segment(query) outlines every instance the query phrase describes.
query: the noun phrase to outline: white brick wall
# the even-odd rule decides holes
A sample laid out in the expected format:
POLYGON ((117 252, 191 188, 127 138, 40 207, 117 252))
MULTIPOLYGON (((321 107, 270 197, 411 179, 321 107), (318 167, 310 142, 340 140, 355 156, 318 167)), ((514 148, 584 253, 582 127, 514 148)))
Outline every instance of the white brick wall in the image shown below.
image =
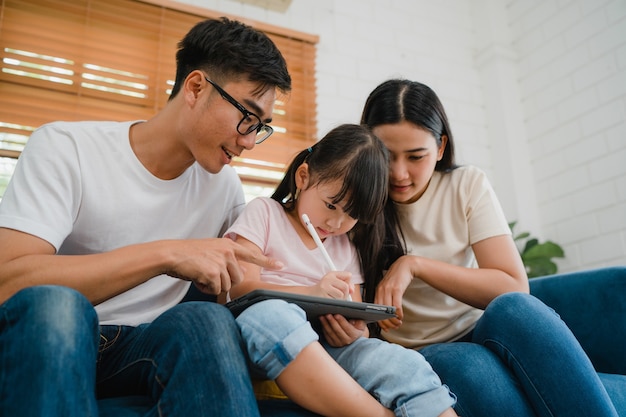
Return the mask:
POLYGON ((551 239, 565 246, 566 259, 559 262, 561 272, 626 263, 626 0, 449 0, 433 2, 428 0, 294 0, 286 13, 273 12, 233 0, 183 0, 190 4, 319 35, 317 64, 318 128, 320 136, 340 122, 357 122, 366 96, 379 82, 391 77, 406 77, 426 83, 438 93, 448 111, 457 144, 459 162, 479 166, 488 172, 510 220, 519 220, 518 231, 529 230, 542 239, 551 239))
POLYGON ((626 263, 626 201, 623 196, 626 184, 626 3, 622 0, 603 0, 541 1, 513 0, 507 4, 512 43, 519 57, 519 81, 527 134, 531 152, 529 162, 533 172, 543 236, 564 245, 567 257, 561 264, 563 271, 626 263))

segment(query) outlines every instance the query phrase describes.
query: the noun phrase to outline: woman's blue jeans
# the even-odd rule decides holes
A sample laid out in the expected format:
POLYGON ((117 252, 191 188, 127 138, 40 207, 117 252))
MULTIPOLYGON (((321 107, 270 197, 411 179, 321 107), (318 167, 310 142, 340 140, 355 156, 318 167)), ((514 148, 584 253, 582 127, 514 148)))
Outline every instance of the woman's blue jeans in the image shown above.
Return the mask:
POLYGON ((192 302, 180 304, 164 313, 152 323, 135 327, 104 326, 99 329, 96 313, 91 305, 81 294, 68 288, 53 286, 39 286, 22 290, 0 306, 0 416, 38 417, 43 416, 83 417, 103 415, 180 416, 259 416, 242 347, 241 337, 231 313, 221 305, 204 302, 192 302), (130 406, 120 407, 112 397, 130 396, 140 400, 130 406))
POLYGON ((458 414, 464 417, 477 417, 503 415, 510 417, 626 416, 626 305, 626 267, 614 267, 534 279, 530 280, 532 296, 518 293, 506 294, 497 298, 490 304, 473 332, 471 342, 446 343, 430 346, 420 351, 459 399, 455 408, 458 414), (542 300, 560 315, 544 305, 538 299, 542 300))

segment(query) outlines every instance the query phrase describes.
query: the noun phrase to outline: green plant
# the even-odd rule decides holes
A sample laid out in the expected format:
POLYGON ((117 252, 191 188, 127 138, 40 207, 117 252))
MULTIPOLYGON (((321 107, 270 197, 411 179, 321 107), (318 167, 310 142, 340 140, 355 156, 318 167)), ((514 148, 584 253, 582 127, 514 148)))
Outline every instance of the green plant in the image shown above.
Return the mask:
POLYGON ((564 252, 561 246, 551 241, 540 243, 537 238, 531 237, 529 232, 523 232, 517 235, 515 234, 514 229, 517 222, 514 221, 508 224, 513 234, 513 238, 517 245, 528 276, 530 278, 553 274, 558 271, 558 267, 552 260, 552 258, 564 258, 564 252), (520 250, 521 244, 523 246, 520 250))

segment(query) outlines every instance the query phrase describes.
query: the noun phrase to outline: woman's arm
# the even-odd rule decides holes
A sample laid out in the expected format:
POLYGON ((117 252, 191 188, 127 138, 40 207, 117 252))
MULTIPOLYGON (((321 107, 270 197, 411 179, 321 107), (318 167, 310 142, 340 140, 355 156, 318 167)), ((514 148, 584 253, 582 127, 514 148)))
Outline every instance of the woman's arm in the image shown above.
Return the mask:
MULTIPOLYGON (((485 308, 491 300, 503 293, 516 291, 528 293, 529 289, 527 274, 516 246, 510 235, 502 235, 485 239, 472 245, 479 268, 469 268, 450 264, 440 261, 417 256, 409 255, 402 256, 392 265, 379 285, 376 292, 375 302, 396 306, 399 320, 403 317, 402 307, 402 298, 412 279, 417 277, 438 290, 447 294, 452 297, 477 308, 485 308)), ((398 320, 390 319, 386 324, 390 327, 396 327, 400 324, 398 320)))
POLYGON ((478 264, 478 268, 470 268, 453 265, 430 259, 415 257, 412 274, 437 289, 467 304, 483 309, 497 296, 509 292, 529 292, 528 278, 522 261, 516 246, 510 235, 502 235, 485 239, 472 245, 473 250, 478 264))

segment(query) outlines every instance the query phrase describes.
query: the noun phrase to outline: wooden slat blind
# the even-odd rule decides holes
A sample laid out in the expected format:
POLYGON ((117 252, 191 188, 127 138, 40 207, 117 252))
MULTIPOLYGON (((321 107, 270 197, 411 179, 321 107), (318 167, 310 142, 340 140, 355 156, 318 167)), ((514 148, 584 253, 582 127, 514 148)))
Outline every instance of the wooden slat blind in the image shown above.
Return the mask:
MULTIPOLYGON (((195 23, 208 17, 218 17, 222 14, 168 1, 144 0, 3 0, 0 11, 0 157, 17 157, 32 130, 45 123, 56 120, 129 120, 149 118, 166 104, 175 77, 175 54, 178 42, 195 23)), ((244 20, 248 24, 268 34, 284 55, 293 81, 293 89, 290 95, 276 103, 272 126, 276 131, 270 139, 233 163, 238 167, 259 168, 282 173, 285 165, 297 151, 316 142, 315 49, 318 37, 244 20)), ((276 180, 266 173, 240 171, 243 180, 255 183, 272 183, 276 180)))

